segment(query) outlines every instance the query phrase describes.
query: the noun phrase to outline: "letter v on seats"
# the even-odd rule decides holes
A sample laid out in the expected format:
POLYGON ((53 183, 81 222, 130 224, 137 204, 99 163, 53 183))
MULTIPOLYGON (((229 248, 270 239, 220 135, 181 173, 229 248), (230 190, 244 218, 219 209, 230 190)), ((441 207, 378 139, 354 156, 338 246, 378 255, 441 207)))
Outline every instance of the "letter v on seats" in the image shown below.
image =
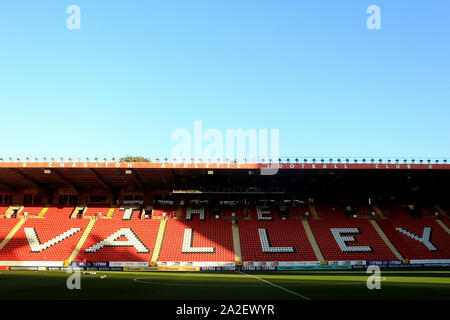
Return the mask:
POLYGON ((44 243, 41 243, 37 234, 35 228, 24 228, 25 234, 29 243, 31 248, 31 252, 40 252, 56 244, 57 243, 62 241, 73 235, 81 230, 81 228, 72 228, 67 231, 48 241, 44 243))

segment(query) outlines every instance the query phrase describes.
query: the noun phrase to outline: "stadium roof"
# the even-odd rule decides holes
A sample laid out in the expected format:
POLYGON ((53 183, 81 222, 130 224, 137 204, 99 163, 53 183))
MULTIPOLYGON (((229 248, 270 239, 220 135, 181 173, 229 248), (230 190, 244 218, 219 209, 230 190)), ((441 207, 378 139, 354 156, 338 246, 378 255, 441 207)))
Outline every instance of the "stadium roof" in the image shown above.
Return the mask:
POLYGON ((24 162, 20 161, 0 162, 0 168, 102 168, 106 169, 121 168, 127 168, 178 169, 182 168, 199 169, 291 169, 376 169, 401 169, 428 170, 432 169, 439 170, 450 170, 450 165, 446 159, 426 160, 421 160, 407 159, 401 160, 381 159, 377 160, 373 159, 369 160, 362 159, 328 160, 322 159, 318 160, 314 159, 297 159, 293 160, 287 159, 278 161, 258 162, 236 161, 219 162, 207 161, 209 162, 196 161, 193 160, 189 162, 170 162, 166 161, 146 162, 132 162, 98 161, 93 162, 73 161, 44 161, 24 162))
POLYGON ((446 163, 404 163, 390 161, 369 163, 353 162, 326 162, 262 163, 180 163, 158 162, 16 162, 0 162, 0 192, 17 192, 30 189, 40 190, 46 192, 50 190, 69 189, 77 193, 85 193, 100 189, 106 192, 116 194, 122 190, 163 193, 187 190, 196 190, 200 193, 261 194, 300 194, 306 196, 326 196, 364 198, 368 196, 381 197, 388 197, 392 196, 418 199, 422 197, 447 199, 450 192, 450 165, 446 163))

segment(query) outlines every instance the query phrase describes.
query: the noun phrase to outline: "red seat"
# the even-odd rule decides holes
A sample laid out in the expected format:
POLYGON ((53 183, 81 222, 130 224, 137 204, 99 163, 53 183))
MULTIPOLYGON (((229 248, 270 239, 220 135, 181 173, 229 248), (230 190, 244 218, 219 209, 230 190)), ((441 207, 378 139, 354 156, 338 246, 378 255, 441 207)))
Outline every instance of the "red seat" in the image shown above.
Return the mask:
MULTIPOLYGON (((62 261, 67 260, 81 237, 88 223, 88 220, 62 218, 47 218, 43 219, 35 218, 28 218, 27 220, 8 243, 0 251, 0 261, 62 261), (80 228, 80 230, 45 249, 39 252, 32 252, 31 247, 25 232, 25 228, 33 228, 41 245, 65 233, 74 228, 80 228)), ((5 221, 1 221, 2 229, 5 224, 5 221)), ((10 225, 9 228, 11 229, 14 227, 10 225)), ((10 219, 1 219, 8 220, 10 219)))
POLYGON ((240 220, 239 225, 240 237, 243 261, 318 261, 310 244, 303 226, 301 222, 297 220, 279 220, 269 221, 247 220, 240 220), (293 247, 294 253, 267 253, 263 252, 258 229, 266 229, 272 247, 293 247))
POLYGON ((206 220, 202 221, 196 220, 191 221, 181 220, 168 220, 167 222, 165 234, 160 256, 159 261, 171 262, 175 261, 186 262, 202 261, 217 262, 235 262, 234 255, 232 233, 232 226, 230 220, 206 220), (193 229, 193 238, 192 247, 211 247, 215 248, 214 253, 183 253, 182 251, 185 229, 193 229))
POLYGON ((406 206, 395 206, 397 207, 381 208, 384 213, 386 212, 390 218, 380 220, 379 224, 388 237, 400 252, 404 258, 416 260, 429 259, 450 259, 450 236, 433 218, 413 218, 407 210, 406 206), (426 227, 431 229, 430 238, 429 240, 436 250, 432 250, 422 243, 414 239, 411 234, 421 238, 426 227), (403 231, 399 231, 400 227, 403 231), (408 236, 407 232, 411 233, 408 236))
POLYGON ((310 220, 309 222, 314 235, 325 259, 332 261, 389 260, 398 260, 392 252, 379 235, 368 219, 349 219, 340 215, 334 218, 330 215, 326 219, 320 220, 310 220), (347 228, 356 229, 358 233, 340 233, 344 237, 353 237, 355 241, 346 241, 345 245, 351 248, 356 246, 361 247, 370 247, 371 251, 354 252, 348 251, 343 251, 331 231, 336 228, 342 229, 347 228))
MULTIPOLYGON (((155 220, 147 219, 141 220, 137 219, 133 220, 109 219, 98 219, 95 224, 75 261, 150 261, 151 259, 159 228, 160 220, 155 220), (148 250, 146 253, 141 253, 134 247, 117 247, 119 246, 109 247, 106 246, 94 252, 86 252, 86 250, 104 240, 122 228, 129 228, 148 250)), ((116 241, 122 241, 131 240, 122 237, 116 241)))
POLYGON ((105 206, 95 207, 88 206, 84 214, 84 216, 88 217, 101 215, 102 216, 107 216, 108 213, 110 208, 109 206, 105 206))

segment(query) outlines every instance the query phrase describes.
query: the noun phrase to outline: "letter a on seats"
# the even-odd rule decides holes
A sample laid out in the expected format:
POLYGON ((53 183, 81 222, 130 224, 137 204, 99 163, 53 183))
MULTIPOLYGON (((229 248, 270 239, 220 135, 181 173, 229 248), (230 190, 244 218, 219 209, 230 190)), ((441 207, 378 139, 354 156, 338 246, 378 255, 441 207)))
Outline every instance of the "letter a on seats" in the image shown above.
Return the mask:
POLYGON ((128 228, 122 228, 117 231, 108 237, 104 240, 99 242, 88 248, 85 252, 92 253, 96 252, 104 247, 135 247, 138 253, 149 253, 150 251, 141 241, 133 231, 132 229, 128 228), (116 240, 121 237, 125 237, 129 240, 125 241, 118 241, 116 240))
POLYGON ((40 252, 66 239, 81 230, 81 228, 72 228, 69 230, 46 242, 41 244, 35 229, 33 228, 24 228, 25 234, 29 243, 31 248, 31 252, 36 252, 34 253, 40 252))

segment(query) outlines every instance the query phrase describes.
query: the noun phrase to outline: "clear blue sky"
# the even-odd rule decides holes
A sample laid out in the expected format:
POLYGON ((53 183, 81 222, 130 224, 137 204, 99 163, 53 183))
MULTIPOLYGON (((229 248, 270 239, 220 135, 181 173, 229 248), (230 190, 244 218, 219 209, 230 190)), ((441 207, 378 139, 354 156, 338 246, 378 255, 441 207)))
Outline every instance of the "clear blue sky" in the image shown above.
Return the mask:
POLYGON ((62 157, 119 157, 126 154, 168 156, 174 144, 169 138, 176 128, 192 129, 194 120, 202 120, 204 128, 280 129, 280 154, 288 156, 450 157, 450 1, 373 1, 227 0, 151 1, 53 0, 43 1, 1 0, 0 5, 0 156, 62 157), (66 29, 67 7, 72 4, 81 7, 81 30, 66 29), (368 30, 366 8, 373 3, 381 8, 381 30, 368 30))

